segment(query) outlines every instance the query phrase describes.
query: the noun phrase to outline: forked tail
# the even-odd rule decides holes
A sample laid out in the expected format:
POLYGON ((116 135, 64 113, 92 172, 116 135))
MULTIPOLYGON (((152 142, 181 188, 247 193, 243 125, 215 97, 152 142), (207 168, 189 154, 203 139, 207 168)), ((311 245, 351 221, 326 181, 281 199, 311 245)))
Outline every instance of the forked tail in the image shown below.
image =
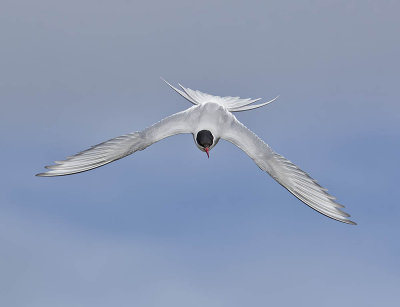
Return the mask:
POLYGON ((262 107, 276 100, 280 96, 278 96, 271 100, 260 104, 252 104, 260 100, 261 98, 256 99, 252 99, 248 98, 247 99, 243 99, 239 97, 232 97, 228 96, 224 97, 211 95, 197 90, 193 90, 189 88, 186 88, 179 84, 181 89, 176 88, 166 81, 165 79, 161 78, 162 80, 179 94, 193 104, 197 105, 209 102, 213 102, 222 105, 227 108, 231 112, 238 112, 250 110, 262 107))

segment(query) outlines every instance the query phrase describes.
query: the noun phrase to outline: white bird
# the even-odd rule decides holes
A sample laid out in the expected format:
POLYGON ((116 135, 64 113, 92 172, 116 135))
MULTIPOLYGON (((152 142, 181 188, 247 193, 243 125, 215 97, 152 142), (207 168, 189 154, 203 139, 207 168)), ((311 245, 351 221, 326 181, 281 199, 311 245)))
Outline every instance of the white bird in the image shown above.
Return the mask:
POLYGON ((244 151, 257 165, 261 170, 265 171, 297 198, 315 210, 328 217, 338 221, 350 224, 357 224, 347 218, 351 216, 340 209, 345 207, 337 203, 334 197, 327 193, 327 189, 320 186, 316 181, 290 161, 275 152, 255 134, 241 123, 232 113, 254 109, 264 106, 274 101, 277 97, 269 101, 259 104, 252 104, 261 99, 242 99, 238 97, 225 97, 215 96, 186 88, 179 84, 181 90, 164 81, 174 90, 194 105, 188 109, 170 116, 141 131, 134 132, 114 138, 83 151, 62 161, 55 161, 55 165, 45 167, 49 170, 36 176, 63 176, 87 171, 104 165, 146 148, 156 142, 173 135, 185 133, 191 133, 198 148, 209 156, 209 152, 218 142, 222 138, 234 144, 244 151))

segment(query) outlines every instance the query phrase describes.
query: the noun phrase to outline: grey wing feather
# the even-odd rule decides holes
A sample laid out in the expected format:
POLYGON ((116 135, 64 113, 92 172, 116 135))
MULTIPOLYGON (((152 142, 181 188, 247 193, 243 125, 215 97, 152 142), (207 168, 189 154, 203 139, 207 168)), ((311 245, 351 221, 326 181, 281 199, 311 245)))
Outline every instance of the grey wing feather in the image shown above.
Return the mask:
POLYGON ((164 138, 181 133, 191 133, 189 116, 191 116, 192 108, 185 111, 177 113, 164 119, 150 127, 140 132, 135 132, 120 136, 94 146, 73 156, 69 157, 62 161, 55 161, 55 165, 45 167, 49 170, 43 173, 37 174, 37 176, 60 176, 78 173, 90 170, 104 165, 129 155, 133 153, 144 149, 154 143, 164 138))
POLYGON ((262 170, 267 172, 279 183, 300 200, 312 208, 320 213, 338 221, 350 224, 357 224, 349 219, 350 215, 340 209, 344 207, 336 202, 334 197, 327 193, 327 189, 322 187, 312 178, 294 164, 282 156, 276 153, 256 135, 242 124, 238 120, 234 119, 229 129, 227 129, 221 137, 239 147, 249 155, 262 170))

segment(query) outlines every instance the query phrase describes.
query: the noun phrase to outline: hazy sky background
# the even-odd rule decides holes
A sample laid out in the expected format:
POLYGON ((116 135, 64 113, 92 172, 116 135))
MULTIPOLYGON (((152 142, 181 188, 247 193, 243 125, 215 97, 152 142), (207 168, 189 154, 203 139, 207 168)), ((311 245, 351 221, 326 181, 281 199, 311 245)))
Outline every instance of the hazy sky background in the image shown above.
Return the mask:
POLYGON ((400 209, 398 197, 400 143, 399 60, 399 1, 151 1, 26 1, 2 0, 0 4, 0 135, 1 139, 0 214, 0 306, 171 306, 175 307, 298 306, 399 306, 400 270, 400 209), (270 99, 280 94, 279 100, 264 108, 238 114, 238 118, 277 151, 306 170, 342 202, 359 226, 346 225, 320 215, 296 199, 254 164, 252 160, 232 144, 222 141, 212 150, 210 159, 197 149, 190 135, 175 136, 122 160, 93 171, 73 176, 54 178, 33 177, 46 165, 110 138, 146 127, 166 116, 189 107, 189 103, 172 91, 160 80, 160 75, 172 82, 213 94, 270 99), (206 198, 198 194, 199 188, 208 191, 206 198))

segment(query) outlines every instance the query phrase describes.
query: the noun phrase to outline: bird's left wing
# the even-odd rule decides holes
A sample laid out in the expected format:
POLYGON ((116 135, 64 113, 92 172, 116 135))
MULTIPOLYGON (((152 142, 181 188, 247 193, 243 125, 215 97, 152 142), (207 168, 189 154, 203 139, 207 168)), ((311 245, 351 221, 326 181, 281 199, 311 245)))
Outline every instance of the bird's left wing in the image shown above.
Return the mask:
POLYGON ((262 170, 267 172, 279 183, 300 200, 318 212, 338 221, 350 224, 356 224, 347 218, 351 216, 340 210, 343 206, 337 203, 334 197, 327 193, 327 190, 319 185, 316 181, 294 164, 282 156, 276 153, 264 142, 235 118, 232 118, 231 124, 221 133, 221 137, 237 146, 249 155, 262 170))
POLYGON ((78 173, 90 170, 104 165, 114 161, 120 159, 137 151, 142 150, 160 140, 170 136, 182 133, 192 133, 191 123, 193 122, 193 117, 196 116, 195 106, 186 110, 170 116, 147 128, 142 131, 135 132, 120 136, 94 146, 73 156, 69 157, 62 161, 55 161, 55 165, 45 167, 49 170, 43 173, 37 174, 37 176, 60 176, 78 173))

